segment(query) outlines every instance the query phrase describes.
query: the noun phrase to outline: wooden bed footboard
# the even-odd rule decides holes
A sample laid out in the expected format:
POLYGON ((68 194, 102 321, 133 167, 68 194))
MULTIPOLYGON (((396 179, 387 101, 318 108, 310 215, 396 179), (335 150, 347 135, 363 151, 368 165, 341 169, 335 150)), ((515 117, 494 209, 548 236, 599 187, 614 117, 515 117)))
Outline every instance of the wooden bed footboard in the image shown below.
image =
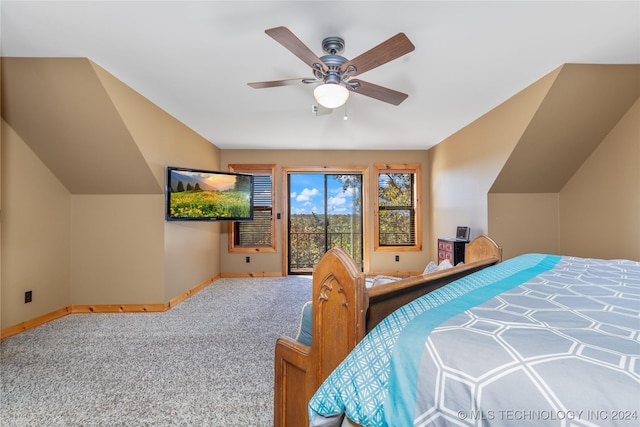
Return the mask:
POLYGON ((288 337, 279 337, 275 346, 274 427, 299 427, 308 425, 307 404, 319 386, 365 335, 370 330, 389 314, 408 302, 462 277, 502 261, 501 248, 491 239, 483 234, 467 244, 465 264, 437 272, 415 276, 367 289, 365 283, 365 275, 359 271, 352 258, 339 248, 332 249, 325 254, 314 271, 312 293, 312 339, 310 348, 288 337))

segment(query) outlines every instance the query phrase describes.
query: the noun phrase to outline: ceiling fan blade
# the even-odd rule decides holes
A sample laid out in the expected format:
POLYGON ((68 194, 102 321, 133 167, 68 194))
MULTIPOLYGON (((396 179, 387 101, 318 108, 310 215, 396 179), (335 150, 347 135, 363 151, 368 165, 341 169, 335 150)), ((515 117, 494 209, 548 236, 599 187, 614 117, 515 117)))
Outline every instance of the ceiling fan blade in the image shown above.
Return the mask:
POLYGON ((341 69, 343 73, 347 70, 349 66, 354 66, 356 70, 350 75, 356 76, 400 57, 414 50, 415 46, 411 42, 404 33, 399 33, 394 36, 355 58, 342 64, 341 69))
POLYGON ((247 83, 250 87, 258 89, 265 88, 277 87, 295 85, 300 83, 304 83, 305 80, 309 80, 306 78, 301 78, 288 79, 271 81, 255 82, 247 83))
POLYGON ((351 79, 349 83, 358 83, 359 87, 353 90, 353 92, 395 105, 398 105, 404 101, 408 96, 408 95, 397 91, 356 79, 351 79))
POLYGON ((287 28, 282 26, 265 30, 265 33, 281 44, 313 69, 313 64, 319 64, 325 73, 327 71, 326 66, 318 56, 312 51, 296 36, 287 28))

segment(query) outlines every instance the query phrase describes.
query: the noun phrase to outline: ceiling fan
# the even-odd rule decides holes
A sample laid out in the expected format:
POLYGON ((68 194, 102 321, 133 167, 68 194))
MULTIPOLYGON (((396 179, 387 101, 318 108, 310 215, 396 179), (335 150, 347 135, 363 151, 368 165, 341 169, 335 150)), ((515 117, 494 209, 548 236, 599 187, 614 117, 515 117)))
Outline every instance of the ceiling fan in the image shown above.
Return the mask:
POLYGON ((314 78, 300 78, 248 83, 250 87, 257 89, 284 86, 301 83, 310 84, 320 84, 314 91, 314 95, 319 104, 329 109, 339 107, 347 101, 350 91, 395 105, 402 103, 409 95, 394 90, 352 78, 400 57, 414 50, 414 46, 404 33, 399 33, 355 58, 350 60, 340 55, 344 50, 345 44, 341 37, 333 36, 325 38, 322 43, 322 49, 326 55, 319 57, 315 54, 286 27, 282 26, 265 30, 265 33, 274 39, 311 67, 314 78))

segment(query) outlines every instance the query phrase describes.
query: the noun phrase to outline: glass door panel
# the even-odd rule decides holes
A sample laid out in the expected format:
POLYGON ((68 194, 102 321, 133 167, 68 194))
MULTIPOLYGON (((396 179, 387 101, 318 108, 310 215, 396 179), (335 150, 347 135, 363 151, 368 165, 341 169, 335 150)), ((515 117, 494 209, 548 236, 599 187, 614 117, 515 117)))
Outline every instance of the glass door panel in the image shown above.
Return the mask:
POLYGON ((361 270, 363 265, 362 206, 362 175, 356 174, 289 173, 288 178, 289 199, 288 218, 288 274, 311 274, 313 270, 326 251, 334 247, 340 247, 352 256, 361 270))

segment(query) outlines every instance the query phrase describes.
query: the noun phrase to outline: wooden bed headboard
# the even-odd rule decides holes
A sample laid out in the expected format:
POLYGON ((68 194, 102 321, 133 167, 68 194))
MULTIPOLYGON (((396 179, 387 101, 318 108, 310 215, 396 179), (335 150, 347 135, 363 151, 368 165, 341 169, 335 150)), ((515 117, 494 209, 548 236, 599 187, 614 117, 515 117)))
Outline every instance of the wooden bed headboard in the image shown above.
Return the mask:
POLYGON ((274 423, 276 427, 299 427, 308 425, 307 404, 319 386, 364 336, 388 315, 404 304, 469 274, 500 262, 502 258, 502 250, 490 237, 483 235, 476 238, 466 245, 464 264, 440 271, 411 277, 366 289, 364 274, 360 272, 352 258, 341 249, 333 248, 324 255, 313 273, 312 304, 312 337, 311 346, 307 346, 287 337, 279 337, 275 346, 274 423))

